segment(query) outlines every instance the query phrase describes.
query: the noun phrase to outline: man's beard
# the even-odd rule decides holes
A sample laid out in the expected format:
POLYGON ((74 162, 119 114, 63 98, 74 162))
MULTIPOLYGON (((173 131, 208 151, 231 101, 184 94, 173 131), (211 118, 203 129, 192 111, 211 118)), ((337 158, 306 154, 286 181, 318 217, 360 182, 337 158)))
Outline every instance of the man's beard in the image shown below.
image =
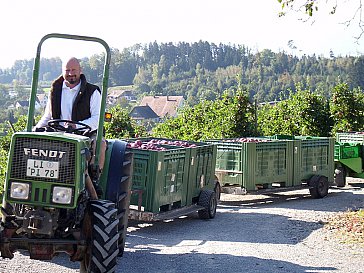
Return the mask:
POLYGON ((66 79, 67 82, 72 85, 75 84, 77 84, 77 77, 75 76, 67 76, 66 79))

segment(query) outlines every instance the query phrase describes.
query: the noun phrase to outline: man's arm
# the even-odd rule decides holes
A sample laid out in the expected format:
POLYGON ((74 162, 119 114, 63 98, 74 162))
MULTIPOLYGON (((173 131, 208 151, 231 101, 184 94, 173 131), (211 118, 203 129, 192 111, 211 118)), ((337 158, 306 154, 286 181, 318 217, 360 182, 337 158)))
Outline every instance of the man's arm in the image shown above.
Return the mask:
POLYGON ((92 95, 90 99, 90 109, 91 117, 80 122, 90 126, 92 130, 97 130, 100 116, 101 100, 101 95, 99 91, 97 90, 95 90, 92 95))
POLYGON ((48 123, 48 121, 52 119, 51 110, 51 101, 49 96, 47 103, 44 114, 35 127, 38 128, 46 127, 48 123))

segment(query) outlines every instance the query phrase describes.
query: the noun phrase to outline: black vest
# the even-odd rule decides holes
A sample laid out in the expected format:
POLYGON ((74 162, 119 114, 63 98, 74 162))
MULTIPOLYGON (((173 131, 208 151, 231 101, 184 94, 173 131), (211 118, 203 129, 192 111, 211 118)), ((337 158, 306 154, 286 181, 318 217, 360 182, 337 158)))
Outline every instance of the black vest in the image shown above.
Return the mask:
MULTIPOLYGON (((91 117, 90 108, 90 99, 94 91, 97 90, 100 92, 100 90, 98 86, 91 84, 87 82, 85 77, 82 73, 80 77, 81 79, 81 84, 80 89, 74 101, 72 111, 72 121, 81 121, 91 117)), ((62 75, 52 83, 50 94, 52 114, 52 119, 60 119, 61 111, 61 102, 62 88, 64 79, 62 75)))

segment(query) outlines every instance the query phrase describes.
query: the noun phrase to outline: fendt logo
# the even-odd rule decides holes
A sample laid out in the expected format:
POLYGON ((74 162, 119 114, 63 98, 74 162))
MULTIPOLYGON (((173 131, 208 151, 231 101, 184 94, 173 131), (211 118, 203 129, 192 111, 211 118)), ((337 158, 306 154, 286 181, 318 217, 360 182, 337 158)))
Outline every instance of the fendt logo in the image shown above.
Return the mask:
POLYGON ((25 155, 29 155, 37 157, 46 157, 55 158, 59 158, 61 159, 66 152, 53 150, 47 150, 32 148, 24 148, 24 153, 25 155))

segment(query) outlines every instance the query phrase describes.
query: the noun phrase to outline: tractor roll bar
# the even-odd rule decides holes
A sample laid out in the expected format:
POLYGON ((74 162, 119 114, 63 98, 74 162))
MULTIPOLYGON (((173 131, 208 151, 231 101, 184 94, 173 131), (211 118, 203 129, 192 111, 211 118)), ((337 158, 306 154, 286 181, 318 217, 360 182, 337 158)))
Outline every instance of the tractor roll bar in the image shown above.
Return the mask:
POLYGON ((37 91, 39 74, 40 64, 40 59, 41 47, 44 41, 50 38, 57 38, 95 42, 99 43, 104 46, 106 53, 103 75, 102 88, 101 93, 102 97, 101 101, 100 116, 97 134, 96 151, 95 165, 98 165, 98 161, 100 150, 100 145, 102 137, 103 127, 103 119, 105 111, 106 103, 107 90, 108 86, 109 74, 109 69, 111 57, 110 49, 107 43, 103 40, 99 38, 86 36, 75 35, 56 33, 52 33, 44 36, 40 41, 37 48, 36 59, 35 57, 33 71, 31 93, 28 112, 28 117, 26 131, 30 132, 32 130, 34 118, 36 95, 37 91))

